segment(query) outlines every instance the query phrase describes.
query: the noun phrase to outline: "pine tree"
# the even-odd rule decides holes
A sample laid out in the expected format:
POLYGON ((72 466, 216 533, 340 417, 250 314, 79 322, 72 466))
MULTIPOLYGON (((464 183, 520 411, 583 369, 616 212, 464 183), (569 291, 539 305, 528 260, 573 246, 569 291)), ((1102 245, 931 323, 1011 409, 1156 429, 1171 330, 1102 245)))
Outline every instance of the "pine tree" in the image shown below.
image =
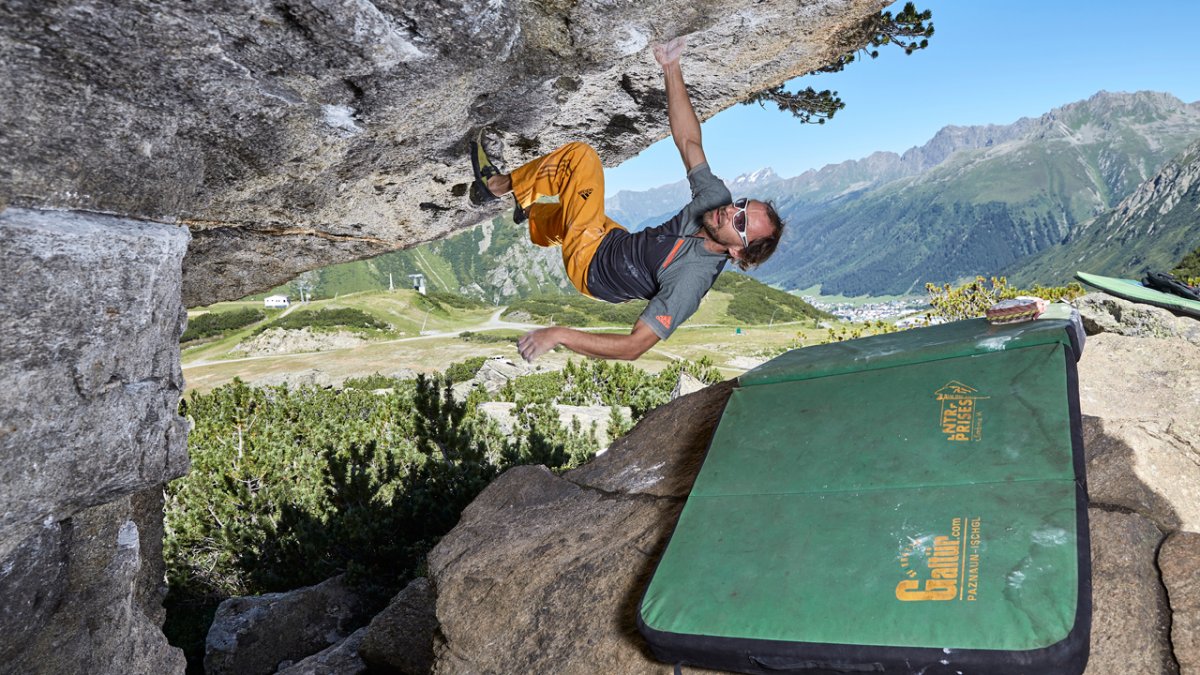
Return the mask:
MULTIPOLYGON (((897 14, 886 11, 868 18, 846 37, 846 42, 868 45, 845 53, 834 62, 807 74, 839 72, 856 59, 860 53, 869 55, 873 59, 879 56, 878 47, 893 44, 903 49, 906 55, 928 47, 928 39, 935 33, 930 9, 918 12, 911 1, 897 14)), ((823 124, 846 106, 835 91, 825 90, 818 92, 811 87, 795 92, 787 91, 782 83, 752 94, 744 100, 743 104, 757 103, 764 107, 767 102, 775 103, 780 111, 786 111, 804 123, 823 124)))

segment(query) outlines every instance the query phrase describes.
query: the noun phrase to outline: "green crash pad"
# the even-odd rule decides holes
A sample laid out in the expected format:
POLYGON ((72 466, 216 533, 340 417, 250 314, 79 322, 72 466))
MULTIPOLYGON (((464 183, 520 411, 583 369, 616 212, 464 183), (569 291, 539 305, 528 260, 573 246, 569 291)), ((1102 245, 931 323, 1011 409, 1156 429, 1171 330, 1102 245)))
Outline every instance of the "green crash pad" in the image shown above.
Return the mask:
POLYGON ((1083 337, 1064 306, 1055 306, 1044 320, 994 327, 979 319, 793 351, 744 375, 731 395, 675 531, 643 597, 637 618, 653 652, 664 661, 747 672, 1079 673, 1084 669, 1090 620, 1090 571, 1075 368, 1083 337))
POLYGON ((1138 280, 1115 278, 1081 272, 1077 272, 1076 278, 1086 284, 1117 297, 1135 302, 1153 305, 1193 317, 1200 318, 1200 302, 1143 286, 1138 280))

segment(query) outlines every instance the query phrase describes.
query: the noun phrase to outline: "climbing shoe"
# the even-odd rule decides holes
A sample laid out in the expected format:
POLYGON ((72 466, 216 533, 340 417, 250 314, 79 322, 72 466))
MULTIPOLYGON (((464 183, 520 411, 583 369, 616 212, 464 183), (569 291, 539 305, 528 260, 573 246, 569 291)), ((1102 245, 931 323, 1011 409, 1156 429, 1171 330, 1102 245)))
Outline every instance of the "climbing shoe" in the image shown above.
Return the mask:
MULTIPOLYGON (((470 145, 473 174, 474 178, 468 192, 469 201, 474 206, 481 206, 500 198, 493 194, 486 184, 489 177, 503 174, 494 164, 488 156, 484 146, 484 129, 480 129, 475 140, 470 145)), ((527 214, 513 193, 514 208, 513 217, 515 223, 520 224, 527 220, 527 214)))
POLYGON ((472 205, 479 206, 500 199, 487 188, 487 179, 502 173, 491 161, 487 155, 483 145, 483 135, 484 129, 480 129, 475 140, 471 141, 470 146, 471 159, 474 178, 469 190, 469 199, 472 205))

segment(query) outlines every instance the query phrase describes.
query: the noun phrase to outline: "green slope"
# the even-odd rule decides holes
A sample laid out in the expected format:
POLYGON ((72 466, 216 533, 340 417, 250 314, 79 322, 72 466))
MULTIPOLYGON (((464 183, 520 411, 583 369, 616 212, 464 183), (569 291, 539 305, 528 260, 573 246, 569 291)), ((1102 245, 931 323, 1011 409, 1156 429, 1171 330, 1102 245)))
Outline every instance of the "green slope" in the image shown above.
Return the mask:
POLYGON ((1200 141, 1196 141, 1148 180, 1116 208, 1083 225, 1066 241, 1012 266, 1008 274, 1019 283, 1060 283, 1070 279, 1078 271, 1117 277, 1140 278, 1148 271, 1171 271, 1200 243, 1200 141))
MULTIPOLYGON (((331 298, 353 292, 387 290, 390 282, 398 289, 411 287, 410 274, 424 274, 427 290, 451 292, 494 304, 530 295, 575 292, 563 272, 559 250, 536 247, 529 242, 525 226, 514 224, 508 213, 447 238, 367 260, 341 264, 317 270, 318 280, 313 297, 331 298)), ((299 297, 294 282, 272 291, 299 297)))

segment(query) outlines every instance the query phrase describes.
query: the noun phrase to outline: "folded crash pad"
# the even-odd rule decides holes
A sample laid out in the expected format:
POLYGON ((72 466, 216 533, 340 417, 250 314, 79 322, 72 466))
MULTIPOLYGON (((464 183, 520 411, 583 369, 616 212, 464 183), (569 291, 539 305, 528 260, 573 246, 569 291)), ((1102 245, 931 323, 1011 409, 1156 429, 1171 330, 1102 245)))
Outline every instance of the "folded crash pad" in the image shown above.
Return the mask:
POLYGON ((731 395, 674 532, 639 605, 638 624, 656 657, 666 662, 750 673, 832 672, 1081 674, 1086 663, 1091 611, 1089 542, 1076 373, 1084 336, 1069 307, 1053 304, 1041 320, 998 327, 978 319, 792 351, 744 375, 731 395))
POLYGON ((1076 278, 1090 286, 1120 298, 1139 303, 1148 304, 1164 308, 1180 314, 1200 318, 1200 301, 1190 299, 1143 286, 1139 281, 1131 279, 1123 279, 1078 272, 1076 278))

